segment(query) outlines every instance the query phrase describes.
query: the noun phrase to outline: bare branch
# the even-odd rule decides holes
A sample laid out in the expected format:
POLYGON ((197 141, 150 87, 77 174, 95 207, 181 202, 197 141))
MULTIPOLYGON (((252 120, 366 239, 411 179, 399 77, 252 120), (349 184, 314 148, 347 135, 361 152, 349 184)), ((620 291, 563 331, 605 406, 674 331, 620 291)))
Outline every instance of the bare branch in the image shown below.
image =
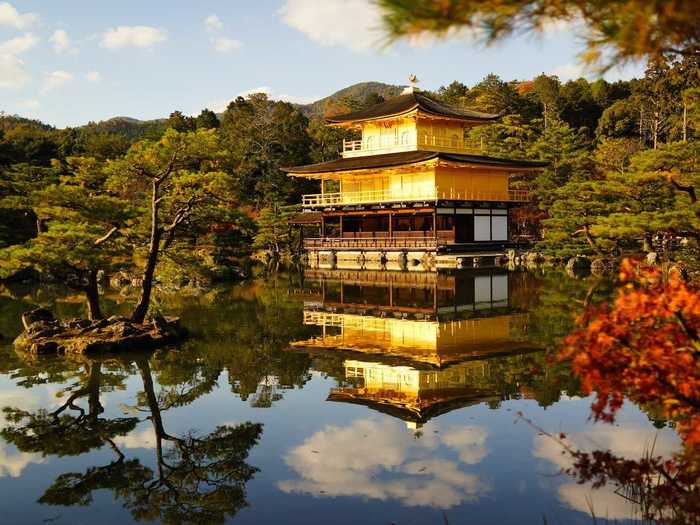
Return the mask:
POLYGON ((94 241, 94 246, 98 246, 103 243, 110 239, 112 236, 118 232, 119 228, 118 226, 115 226, 109 230, 104 236, 99 238, 94 241))

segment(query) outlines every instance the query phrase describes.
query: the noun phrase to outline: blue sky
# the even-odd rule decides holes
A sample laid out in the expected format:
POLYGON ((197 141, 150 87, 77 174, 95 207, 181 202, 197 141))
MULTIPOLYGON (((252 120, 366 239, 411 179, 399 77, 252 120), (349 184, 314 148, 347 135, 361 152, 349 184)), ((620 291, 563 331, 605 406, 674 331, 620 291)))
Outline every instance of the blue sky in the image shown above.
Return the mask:
MULTIPOLYGON (((236 95, 265 89, 273 98, 308 103, 353 83, 370 80, 404 85, 409 74, 416 73, 424 89, 434 89, 455 79, 472 85, 492 71, 505 79, 526 79, 542 72, 559 75, 562 80, 592 74, 582 69, 576 57, 582 46, 573 27, 558 24, 539 37, 521 36, 486 49, 473 38, 459 37, 445 42, 428 39, 401 43, 387 48, 383 45, 377 10, 369 0, 33 0, 0 1, 0 111, 25 115, 61 127, 122 115, 145 119, 162 117, 177 109, 187 113, 197 113, 205 106, 219 111, 236 95)), ((629 78, 643 69, 638 64, 609 74, 607 78, 629 78)))

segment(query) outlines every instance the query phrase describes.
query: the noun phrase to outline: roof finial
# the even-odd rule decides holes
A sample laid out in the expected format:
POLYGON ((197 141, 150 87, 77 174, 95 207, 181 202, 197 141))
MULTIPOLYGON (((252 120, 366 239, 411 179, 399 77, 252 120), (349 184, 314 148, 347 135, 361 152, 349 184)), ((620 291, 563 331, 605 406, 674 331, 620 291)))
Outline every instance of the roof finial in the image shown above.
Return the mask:
POLYGON ((402 94, 408 94, 413 93, 418 91, 417 85, 419 81, 416 75, 414 74, 410 74, 408 78, 410 85, 411 86, 406 87, 403 92, 402 94))

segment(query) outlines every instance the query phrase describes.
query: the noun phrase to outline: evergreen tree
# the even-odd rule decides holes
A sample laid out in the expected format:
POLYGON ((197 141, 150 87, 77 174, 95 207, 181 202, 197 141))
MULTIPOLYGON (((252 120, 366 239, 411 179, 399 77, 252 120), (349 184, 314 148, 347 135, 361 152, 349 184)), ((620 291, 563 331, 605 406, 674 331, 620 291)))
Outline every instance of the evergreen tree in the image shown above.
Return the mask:
POLYGON ((182 134, 170 128, 159 142, 145 141, 134 144, 124 158, 109 162, 107 170, 110 176, 108 184, 111 191, 132 203, 137 210, 132 238, 145 259, 141 295, 132 316, 134 322, 143 322, 149 308, 154 277, 159 259, 163 254, 185 262, 198 253, 195 249, 197 237, 218 223, 229 223, 239 215, 234 194, 235 182, 232 176, 220 170, 221 152, 216 130, 202 130, 182 134))
POLYGON ((555 191, 571 181, 584 181, 590 178, 592 167, 585 130, 574 130, 567 124, 559 120, 553 120, 532 145, 528 153, 530 157, 550 162, 548 166, 534 177, 532 184, 533 193, 540 205, 546 209, 556 200, 555 191))
POLYGON ((258 232, 254 240, 253 247, 258 249, 265 250, 273 260, 279 260, 284 252, 290 252, 294 250, 294 240, 292 230, 289 224, 289 219, 300 211, 298 206, 281 206, 276 203, 262 209, 257 220, 258 232))
POLYGON ((192 117, 186 116, 180 111, 173 111, 166 122, 166 129, 174 129, 175 131, 182 132, 194 131, 197 127, 197 120, 192 117))
POLYGON ((220 122, 216 114, 212 111, 205 107, 196 118, 196 129, 214 129, 220 127, 220 122))
POLYGON ((269 100, 265 94, 255 94, 245 99, 240 97, 231 103, 224 114, 220 130, 222 142, 227 152, 226 164, 230 172, 235 173, 238 181, 238 198, 242 202, 262 207, 272 202, 298 202, 305 188, 312 189, 316 185, 301 183, 282 172, 280 167, 300 165, 309 162, 310 137, 307 133, 308 119, 301 114, 298 109, 289 103, 269 100))
POLYGON ((42 226, 36 237, 21 245, 12 246, 2 251, 3 272, 11 272, 27 266, 61 281, 68 286, 85 293, 88 304, 88 314, 91 319, 98 319, 102 317, 99 300, 98 273, 102 271, 109 273, 130 265, 129 253, 124 234, 132 215, 129 203, 107 191, 100 165, 93 159, 71 158, 59 182, 33 192, 30 199, 32 208, 42 226))

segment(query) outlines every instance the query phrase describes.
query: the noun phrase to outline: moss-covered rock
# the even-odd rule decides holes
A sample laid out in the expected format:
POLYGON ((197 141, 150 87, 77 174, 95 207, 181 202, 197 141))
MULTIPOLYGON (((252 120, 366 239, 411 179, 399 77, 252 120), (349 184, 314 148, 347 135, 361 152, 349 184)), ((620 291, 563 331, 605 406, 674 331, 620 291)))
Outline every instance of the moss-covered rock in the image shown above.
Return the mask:
POLYGON ((17 350, 37 355, 56 354, 94 354, 117 353, 122 351, 138 349, 152 349, 173 344, 183 339, 187 332, 181 327, 179 319, 156 316, 141 324, 132 322, 127 318, 115 316, 105 319, 93 321, 78 319, 63 321, 56 320, 51 313, 43 309, 36 309, 21 316, 26 330, 15 339, 14 344, 17 350))

